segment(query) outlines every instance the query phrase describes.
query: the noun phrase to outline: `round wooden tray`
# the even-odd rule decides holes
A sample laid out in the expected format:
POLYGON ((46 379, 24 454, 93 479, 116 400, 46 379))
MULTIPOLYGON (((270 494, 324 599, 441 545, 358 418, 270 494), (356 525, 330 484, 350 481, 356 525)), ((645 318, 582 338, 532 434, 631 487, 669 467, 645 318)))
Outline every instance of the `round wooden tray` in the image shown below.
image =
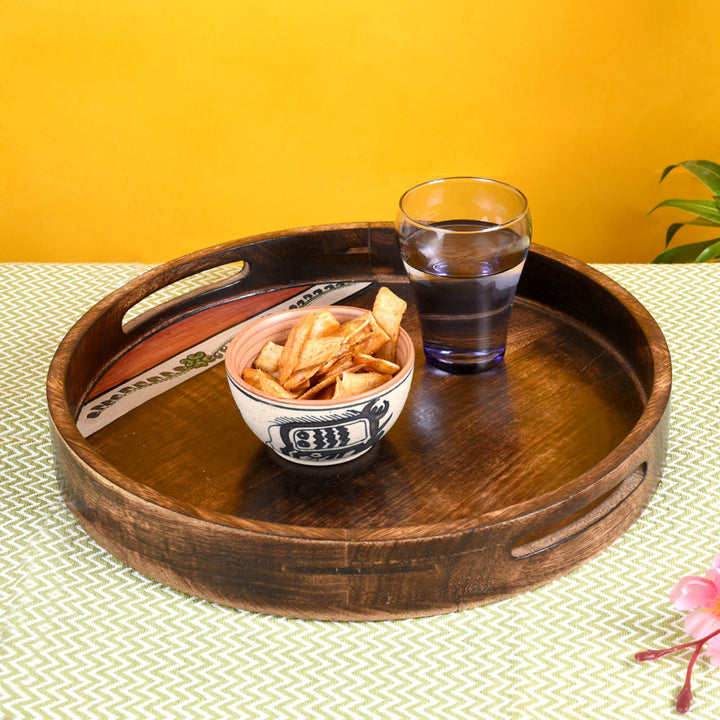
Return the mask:
POLYGON ((319 227, 261 236, 208 249, 156 267, 105 298, 80 319, 61 343, 49 368, 47 392, 56 462, 64 498, 86 532, 121 561, 165 585, 226 605, 287 616, 341 620, 378 620, 435 614, 483 604, 534 588, 566 573, 601 552, 637 519, 656 488, 665 454, 671 380, 670 356, 661 332, 648 312, 627 292, 601 273, 557 252, 534 245, 527 260, 512 317, 505 363, 480 375, 452 376, 425 366, 417 318, 390 223, 373 223, 319 227), (404 325, 416 343, 417 365, 409 399, 400 420, 374 450, 354 463, 317 469, 290 464, 272 454, 246 429, 229 392, 221 355, 239 322, 273 307, 302 304, 311 298, 369 307, 379 286, 385 284, 410 302, 404 325), (153 292, 205 270, 240 261, 243 267, 229 279, 192 290, 125 322, 126 313, 153 292))

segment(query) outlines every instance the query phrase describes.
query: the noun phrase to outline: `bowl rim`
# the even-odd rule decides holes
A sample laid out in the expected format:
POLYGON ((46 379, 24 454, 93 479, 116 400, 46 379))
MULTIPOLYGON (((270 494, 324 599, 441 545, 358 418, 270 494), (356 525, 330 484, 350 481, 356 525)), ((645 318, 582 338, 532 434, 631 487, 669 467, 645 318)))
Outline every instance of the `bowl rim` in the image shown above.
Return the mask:
POLYGON ((347 305, 331 305, 327 306, 311 305, 300 308, 295 308, 268 314, 253 320, 239 330, 229 343, 225 353, 224 361, 228 380, 239 390, 255 400, 282 407, 308 410, 321 409, 335 409, 351 406, 385 394, 399 386, 413 372, 415 363, 415 348, 412 338, 404 328, 400 327, 397 347, 402 343, 407 350, 407 357, 391 380, 362 393, 338 399, 327 399, 323 400, 311 399, 282 398, 259 391, 242 379, 241 370, 232 362, 235 348, 242 343, 242 337, 264 323, 272 321, 277 322, 278 317, 287 316, 288 320, 293 317, 323 310, 339 310, 343 312, 350 311, 355 317, 370 311, 366 308, 347 305))

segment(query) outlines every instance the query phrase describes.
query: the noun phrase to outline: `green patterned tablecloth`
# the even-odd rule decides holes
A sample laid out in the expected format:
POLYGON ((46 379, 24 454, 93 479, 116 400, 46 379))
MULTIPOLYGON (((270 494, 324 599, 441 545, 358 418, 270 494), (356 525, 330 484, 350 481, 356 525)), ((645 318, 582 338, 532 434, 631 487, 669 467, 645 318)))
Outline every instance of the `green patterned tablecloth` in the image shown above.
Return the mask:
MULTIPOLYGON (((72 323, 94 302, 144 269, 140 265, 0 264, 1 400, 0 570, 2 645, 0 668, 0 718, 131 719, 135 718, 332 719, 599 719, 674 718, 673 698, 682 684, 689 651, 640 665, 632 657, 637 650, 683 642, 682 615, 669 605, 668 590, 684 574, 704 572, 720 543, 720 266, 665 266, 609 265, 598 267, 630 290, 657 319, 670 345, 674 370, 669 451, 663 480, 648 509, 625 535, 592 562, 541 589, 492 605, 438 617, 377 623, 331 623, 277 618, 217 606, 156 584, 124 566, 97 546, 79 527, 59 497, 49 439, 44 383, 51 354, 72 323)), ((694 700, 689 717, 720 718, 720 670, 702 662, 694 670, 694 700)))

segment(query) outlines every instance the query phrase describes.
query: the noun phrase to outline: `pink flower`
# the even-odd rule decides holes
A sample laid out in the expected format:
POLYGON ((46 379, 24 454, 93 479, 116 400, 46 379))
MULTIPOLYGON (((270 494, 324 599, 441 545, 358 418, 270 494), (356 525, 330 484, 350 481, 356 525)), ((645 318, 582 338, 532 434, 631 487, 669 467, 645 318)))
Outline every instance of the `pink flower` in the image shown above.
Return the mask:
POLYGON ((703 649, 707 652, 711 665, 716 666, 720 665, 720 552, 714 558, 704 577, 693 575, 682 577, 671 590, 670 599, 678 610, 693 610, 686 617, 684 623, 685 631, 696 640, 662 650, 649 650, 635 654, 635 659, 639 661, 654 660, 681 649, 693 647, 694 651, 687 668, 685 684, 676 698, 676 709, 680 714, 688 711, 692 702, 691 679, 692 670, 703 649))
MULTIPOLYGON (((678 610, 694 610, 686 616, 684 623, 685 630, 692 638, 701 639, 720 627, 720 552, 713 559, 711 568, 707 570, 704 577, 691 575, 681 578, 670 592, 670 599, 678 610)), ((720 634, 707 641, 705 648, 710 660, 711 665, 716 666, 720 665, 720 634)))

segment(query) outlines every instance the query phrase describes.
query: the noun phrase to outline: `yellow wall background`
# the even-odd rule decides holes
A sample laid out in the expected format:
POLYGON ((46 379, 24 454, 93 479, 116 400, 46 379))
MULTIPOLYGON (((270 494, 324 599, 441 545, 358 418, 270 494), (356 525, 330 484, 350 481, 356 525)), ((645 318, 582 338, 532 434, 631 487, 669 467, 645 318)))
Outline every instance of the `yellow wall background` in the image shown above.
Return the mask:
POLYGON ((4 0, 0 5, 1 68, 0 73, 0 261, 163 261, 202 247, 266 231, 321 223, 393 219, 398 196, 409 186, 436 177, 468 173, 499 178, 521 187, 530 199, 536 240, 589 262, 647 262, 663 249, 665 227, 678 215, 667 208, 647 218, 649 208, 669 196, 700 197, 704 189, 680 172, 657 185, 663 167, 687 159, 720 160, 720 88, 717 3, 702 0, 206 0, 4 0))

